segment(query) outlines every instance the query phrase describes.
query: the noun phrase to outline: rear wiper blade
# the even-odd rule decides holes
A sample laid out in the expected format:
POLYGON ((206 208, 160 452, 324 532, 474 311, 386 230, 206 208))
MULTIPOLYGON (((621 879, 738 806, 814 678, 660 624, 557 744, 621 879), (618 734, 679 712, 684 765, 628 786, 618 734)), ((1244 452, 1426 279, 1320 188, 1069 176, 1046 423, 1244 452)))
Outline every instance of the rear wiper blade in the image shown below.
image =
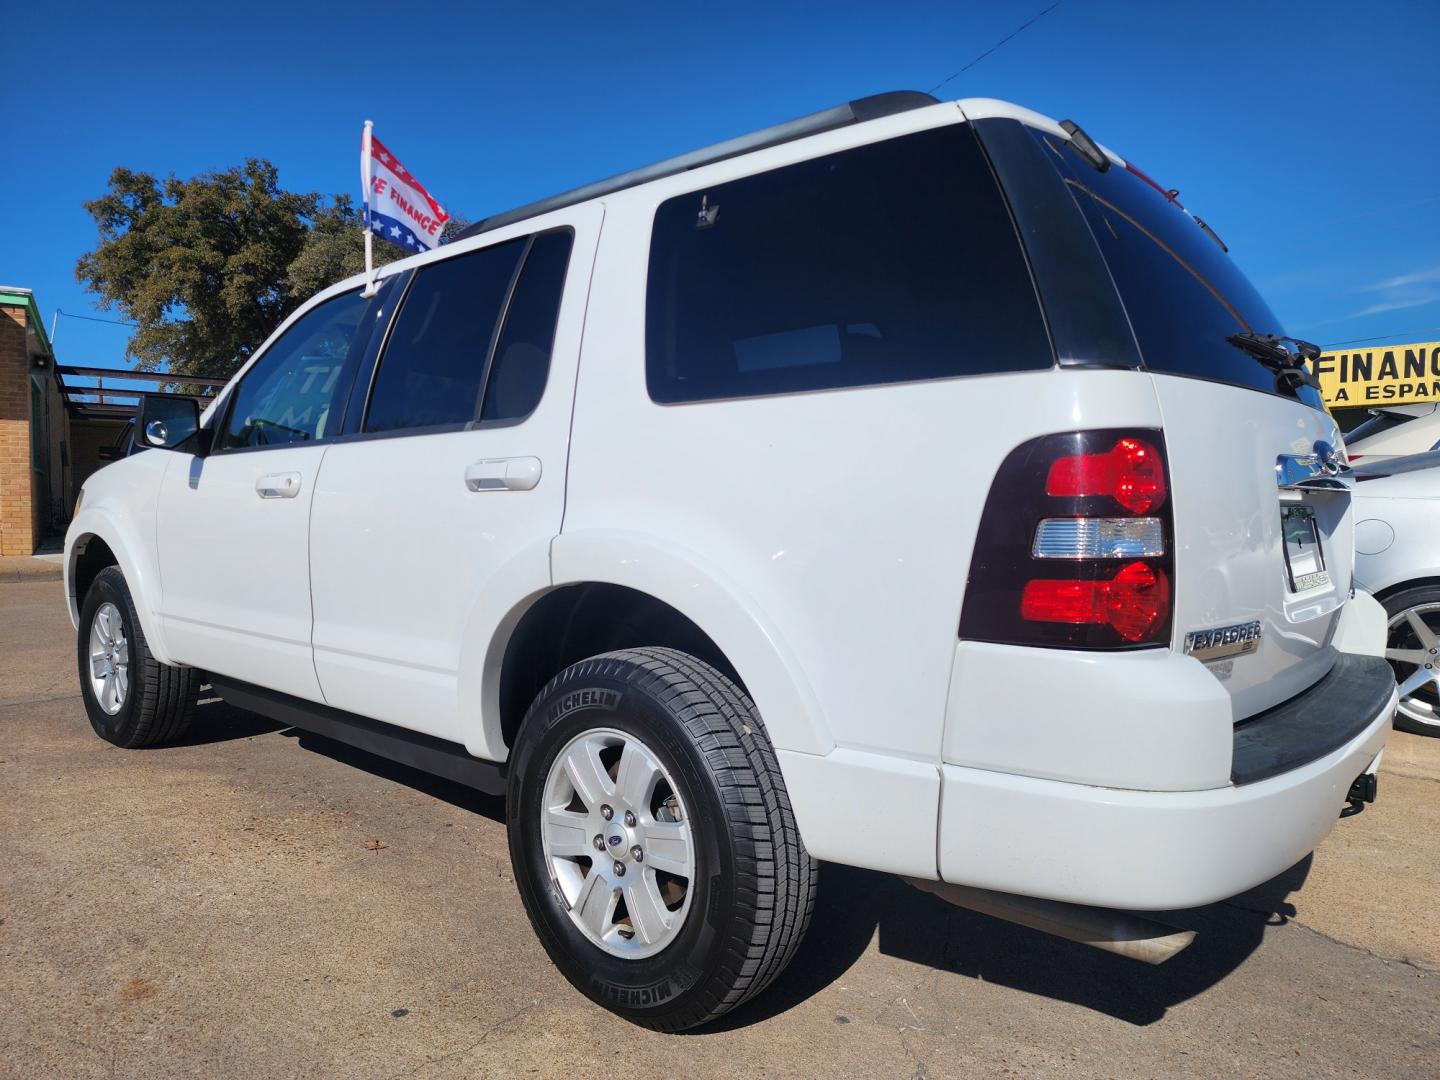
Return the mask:
POLYGON ((1308 341, 1270 334, 1239 333, 1226 337, 1228 342, 1246 353, 1275 373, 1278 388, 1292 390, 1302 385, 1320 389, 1318 377, 1306 364, 1317 360, 1321 352, 1320 347, 1308 341))

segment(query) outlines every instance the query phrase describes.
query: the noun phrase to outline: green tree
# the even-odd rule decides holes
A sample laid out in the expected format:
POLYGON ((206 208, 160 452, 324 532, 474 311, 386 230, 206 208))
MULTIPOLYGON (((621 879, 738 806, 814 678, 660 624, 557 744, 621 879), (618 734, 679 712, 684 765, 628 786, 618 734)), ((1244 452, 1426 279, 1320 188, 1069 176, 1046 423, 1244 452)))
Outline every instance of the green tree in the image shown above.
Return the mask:
MULTIPOLYGON (((299 304, 322 288, 364 269, 363 238, 358 211, 349 197, 287 192, 279 187, 277 169, 267 161, 252 158, 241 166, 184 179, 116 168, 104 196, 84 204, 99 228, 99 246, 78 259, 76 278, 99 296, 101 307, 118 311, 138 325, 126 349, 141 370, 165 369, 180 375, 229 376, 299 304)), ((373 256, 377 267, 408 253, 376 237, 373 256)), ((456 219, 445 230, 451 237, 464 224, 456 219)))

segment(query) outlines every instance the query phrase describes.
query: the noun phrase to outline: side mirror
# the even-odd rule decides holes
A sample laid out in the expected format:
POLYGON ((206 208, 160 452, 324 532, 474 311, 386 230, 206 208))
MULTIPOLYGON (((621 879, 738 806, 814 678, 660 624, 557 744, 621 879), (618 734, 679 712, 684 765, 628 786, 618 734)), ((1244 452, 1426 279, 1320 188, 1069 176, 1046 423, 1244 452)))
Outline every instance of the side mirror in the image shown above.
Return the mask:
POLYGON ((140 444, 149 447, 176 449, 199 432, 199 403, 191 399, 159 395, 148 395, 142 398, 138 412, 137 423, 140 444))

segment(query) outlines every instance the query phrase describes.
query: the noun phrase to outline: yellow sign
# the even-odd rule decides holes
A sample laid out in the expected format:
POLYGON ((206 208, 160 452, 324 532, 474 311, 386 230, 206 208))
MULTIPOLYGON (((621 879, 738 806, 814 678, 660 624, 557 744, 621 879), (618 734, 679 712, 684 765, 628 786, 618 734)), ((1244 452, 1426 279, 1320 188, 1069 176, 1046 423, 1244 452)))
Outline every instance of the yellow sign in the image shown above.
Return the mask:
POLYGON ((1359 350, 1322 353, 1316 364, 1325 404, 1331 408, 1426 402, 1440 399, 1440 342, 1381 346, 1359 350))

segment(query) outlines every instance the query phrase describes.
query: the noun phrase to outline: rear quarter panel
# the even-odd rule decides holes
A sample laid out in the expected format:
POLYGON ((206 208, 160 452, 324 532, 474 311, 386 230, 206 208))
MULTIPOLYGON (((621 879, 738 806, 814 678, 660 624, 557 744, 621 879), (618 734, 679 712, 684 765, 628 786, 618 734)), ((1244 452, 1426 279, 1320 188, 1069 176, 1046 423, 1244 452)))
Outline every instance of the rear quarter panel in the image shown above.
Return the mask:
MULTIPOLYGON (((643 279, 654 207, 671 192, 661 188, 647 199, 625 198, 607 207, 607 230, 598 258, 577 391, 564 528, 556 552, 585 535, 634 533, 719 571, 812 690, 822 734, 841 747, 939 763, 949 680, 977 521, 997 466, 1014 446, 1038 434, 1089 426, 1159 426, 1160 416, 1149 376, 1134 372, 1054 370, 668 406, 651 402, 645 380, 643 279)), ((777 748, 813 752, 815 725, 773 712, 756 696, 777 748)), ((1001 715, 1007 702, 974 701, 975 714, 1001 715)))

